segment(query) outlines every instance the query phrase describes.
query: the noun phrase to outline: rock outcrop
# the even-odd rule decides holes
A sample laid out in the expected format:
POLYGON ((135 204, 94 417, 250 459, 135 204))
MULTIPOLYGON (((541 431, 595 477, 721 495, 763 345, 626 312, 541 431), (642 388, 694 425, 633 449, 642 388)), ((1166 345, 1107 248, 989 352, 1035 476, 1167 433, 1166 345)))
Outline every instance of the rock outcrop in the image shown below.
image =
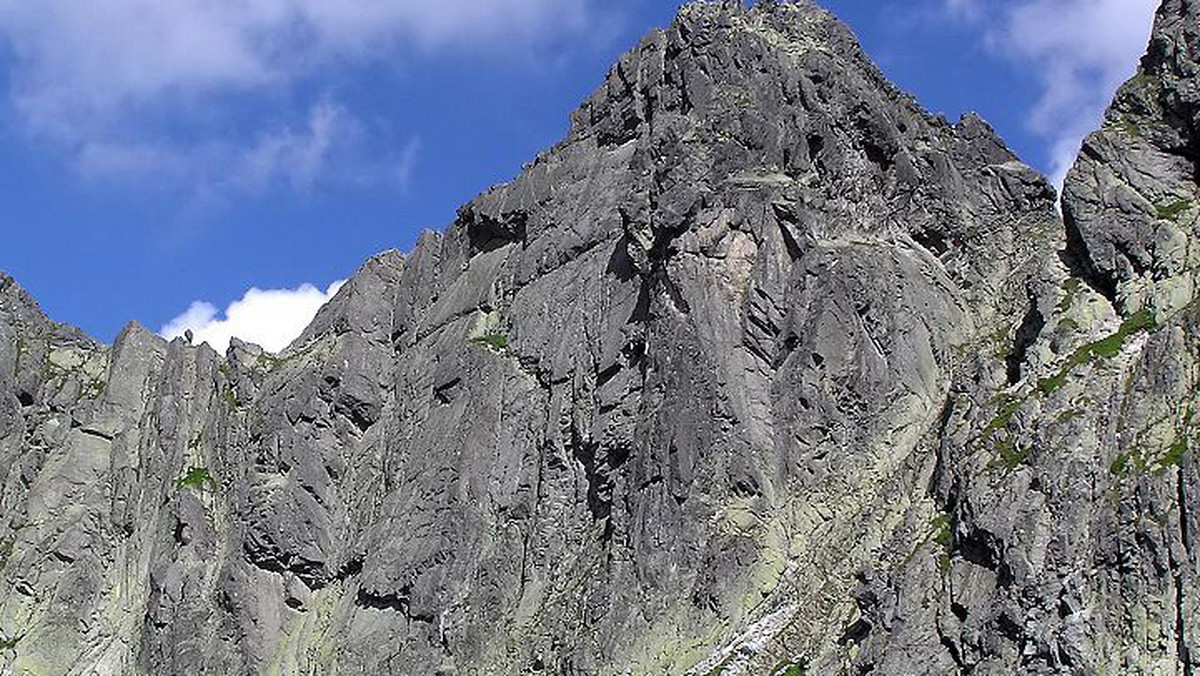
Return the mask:
POLYGON ((938 552, 940 571, 926 555, 889 570, 864 572, 856 597, 869 631, 853 661, 860 670, 872 665, 879 673, 1192 674, 1200 667, 1200 593, 1197 589, 1200 487, 1197 471, 1200 314, 1195 294, 1200 207, 1200 4, 1192 0, 1165 0, 1158 12, 1149 51, 1135 77, 1121 88, 1101 130, 1089 137, 1066 182, 1062 204, 1066 239, 1061 266, 1049 265, 1031 279, 1031 310, 1015 333, 1016 378, 1007 387, 986 368, 957 381, 939 441, 939 466, 932 489, 941 510, 928 549, 938 552))
POLYGON ((573 117, 570 134, 516 177, 464 206, 445 233, 425 233, 411 253, 386 252, 368 261, 283 354, 236 341, 224 355, 130 325, 111 347, 48 320, 12 278, 0 277, 0 666, 2 674, 829 674, 1190 673, 1200 662, 1197 578, 1197 303, 1197 2, 1165 0, 1148 56, 1069 176, 1060 218, 1053 189, 974 115, 950 125, 887 83, 842 25, 811 3, 695 3, 626 55, 573 117))

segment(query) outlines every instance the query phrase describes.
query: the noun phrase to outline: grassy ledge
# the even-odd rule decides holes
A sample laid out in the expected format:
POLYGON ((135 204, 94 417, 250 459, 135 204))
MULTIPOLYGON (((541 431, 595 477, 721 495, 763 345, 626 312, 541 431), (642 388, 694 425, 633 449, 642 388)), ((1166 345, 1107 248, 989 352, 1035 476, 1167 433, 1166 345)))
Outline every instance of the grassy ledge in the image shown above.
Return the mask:
POLYGON ((1163 220, 1174 221, 1189 208, 1190 202, 1185 199, 1179 199, 1168 204, 1156 204, 1155 207, 1158 217, 1163 220))
POLYGON ((1143 331, 1150 331, 1158 327, 1152 311, 1142 310, 1124 321, 1117 332, 1103 339, 1078 348, 1068 359, 1057 374, 1039 381, 1038 388, 1043 395, 1048 396, 1063 386, 1069 373, 1078 366, 1113 357, 1119 353, 1127 339, 1143 331))
MULTIPOLYGON (((1141 332, 1154 330, 1158 325, 1151 310, 1142 310, 1125 320, 1115 333, 1098 341, 1082 346, 1073 352, 1055 375, 1038 381, 1036 391, 1019 396, 1004 393, 998 397, 999 407, 996 415, 983 430, 975 442, 985 442, 1007 427, 1020 409, 1037 393, 1047 398, 1064 385, 1069 374, 1079 366, 1116 356, 1129 338, 1141 332)), ((1011 470, 1023 464, 1030 464, 1034 449, 1020 446, 1012 435, 995 441, 995 450, 998 456, 988 467, 1011 470)), ((1138 459, 1132 454, 1125 454, 1113 463, 1112 472, 1116 474, 1127 472, 1131 464, 1136 465, 1138 459)), ((1186 452, 1186 448, 1169 455, 1169 459, 1186 452)), ((1079 289, 1067 288, 1068 295, 1079 289)), ((1061 416, 1059 422, 1069 422, 1069 418, 1064 421, 1061 416)))

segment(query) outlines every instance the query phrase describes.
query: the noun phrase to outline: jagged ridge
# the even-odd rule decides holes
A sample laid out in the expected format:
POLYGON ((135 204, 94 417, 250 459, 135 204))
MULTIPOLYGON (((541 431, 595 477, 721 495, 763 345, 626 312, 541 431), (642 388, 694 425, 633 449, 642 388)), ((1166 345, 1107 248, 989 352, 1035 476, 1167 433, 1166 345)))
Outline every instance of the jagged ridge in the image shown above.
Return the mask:
MULTIPOLYGON (((1128 443, 1129 433, 1191 396, 1191 316, 1168 305, 1147 308, 1165 329, 1119 324, 1106 290, 1104 263, 1069 180, 1062 227, 1050 188, 973 115, 950 126, 886 83, 843 26, 811 3, 720 3, 685 5, 674 25, 645 38, 576 112, 569 136, 514 179, 467 204, 444 234, 426 233, 408 256, 389 251, 368 262, 282 356, 236 341, 225 357, 130 326, 110 349, 48 322, 10 279, 0 280, 0 549, 2 666, 17 673, 297 673, 492 674, 759 673, 804 664, 814 673, 1097 672, 1192 663, 1195 520, 1190 436, 1160 457, 1128 443), (1133 611, 1171 621, 1157 643, 1119 621, 1133 611)), ((1194 2, 1166 1, 1148 64, 1185 63, 1194 2)), ((1188 80, 1163 76, 1162 110, 1182 111, 1188 80)))

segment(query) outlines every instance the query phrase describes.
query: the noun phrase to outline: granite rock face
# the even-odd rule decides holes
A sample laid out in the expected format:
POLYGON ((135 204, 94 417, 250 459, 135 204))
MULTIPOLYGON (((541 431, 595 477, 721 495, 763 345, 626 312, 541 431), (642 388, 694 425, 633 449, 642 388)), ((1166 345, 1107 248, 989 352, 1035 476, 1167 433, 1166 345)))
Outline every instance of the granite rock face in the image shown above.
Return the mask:
POLYGON ((1149 49, 1135 77, 1120 89, 1102 128, 1088 138, 1066 182, 1062 204, 1065 238, 1061 266, 1049 265, 1030 279, 1030 311, 1016 329, 1009 364, 1017 366, 1008 386, 985 367, 956 381, 939 443, 933 493, 941 511, 926 549, 936 551, 938 562, 920 553, 902 565, 863 571, 855 594, 866 628, 852 664, 881 673, 1192 674, 1200 667, 1200 592, 1197 588, 1200 488, 1197 471, 1200 311, 1196 298, 1197 238, 1200 233, 1200 4, 1192 0, 1165 0, 1158 11, 1149 49))
POLYGON ((623 58, 573 117, 570 134, 513 180, 474 199, 444 233, 426 233, 409 255, 389 251, 369 260, 283 354, 236 341, 224 355, 130 325, 111 347, 48 320, 12 278, 0 283, 0 674, 706 674, 1192 673, 1200 659, 1197 559, 1197 316, 1192 242, 1197 236, 1197 3, 1166 0, 1146 59, 1069 177, 1060 218, 1053 189, 973 115, 949 125, 885 82, 844 26, 811 3, 693 3, 623 58))

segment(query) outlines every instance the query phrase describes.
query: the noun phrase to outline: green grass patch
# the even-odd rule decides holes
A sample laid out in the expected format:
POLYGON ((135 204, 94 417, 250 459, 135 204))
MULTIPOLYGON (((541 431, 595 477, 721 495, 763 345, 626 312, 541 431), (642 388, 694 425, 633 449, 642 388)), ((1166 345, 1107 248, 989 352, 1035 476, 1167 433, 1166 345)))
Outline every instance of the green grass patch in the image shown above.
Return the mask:
POLYGON ((1162 85, 1155 76, 1140 70, 1130 79, 1125 86, 1134 88, 1138 93, 1152 103, 1157 98, 1162 85))
POLYGON ((1120 453, 1110 465, 1110 474, 1120 478, 1144 474, 1153 469, 1157 473, 1176 467, 1181 467, 1189 450, 1187 437, 1179 433, 1161 457, 1154 462, 1149 453, 1141 450, 1133 450, 1120 453))
POLYGON ((1016 442, 1014 437, 1010 435, 996 443, 997 459, 993 464, 1007 470, 1011 470, 1023 465, 1029 464, 1032 454, 1032 448, 1021 447, 1016 442))
POLYGON ((1075 363, 1068 362, 1068 366, 1065 367, 1057 374, 1048 378, 1041 379, 1038 384, 1039 391, 1044 395, 1048 396, 1065 385, 1066 377, 1070 370, 1083 362, 1075 363))
POLYGON ((1144 454, 1137 451, 1126 451, 1117 455, 1110 467, 1110 473, 1117 477, 1125 477, 1135 473, 1140 474, 1146 472, 1147 464, 1144 454))
POLYGON ((998 412, 997 416, 986 426, 982 434, 984 439, 988 438, 994 433, 1005 428, 1026 401, 1026 398, 1022 398, 1006 397, 998 412))
POLYGON ((942 513, 935 517, 932 524, 934 529, 933 540, 942 548, 938 555, 938 563, 939 571, 944 575, 949 574, 951 567, 951 556, 953 545, 953 537, 952 518, 947 514, 942 513))
POLYGON ((207 468, 197 466, 189 469, 182 478, 176 481, 179 488, 190 488, 201 490, 208 488, 215 491, 218 485, 216 481, 211 475, 207 468))
POLYGON ((495 350, 503 350, 507 348, 508 342, 505 334, 496 332, 497 333, 490 333, 470 339, 472 343, 495 350))
POLYGON ((1156 204, 1155 207, 1159 218, 1165 220, 1174 221, 1184 212, 1190 207, 1190 201, 1186 199, 1179 199, 1168 204, 1156 204))
POLYGON ((1110 465, 1110 474, 1119 477, 1125 476, 1128 470, 1130 461, 1130 457, 1128 453, 1120 453, 1110 465))
POLYGON ((1059 321, 1057 327, 1060 332, 1064 334, 1069 334, 1074 332, 1079 326, 1077 321, 1069 316, 1059 321))
POLYGON ((1186 437, 1178 436, 1169 448, 1167 452, 1158 462, 1160 469, 1166 469, 1170 467, 1181 467, 1188 450, 1188 445, 1186 437))
POLYGON ((932 523, 934 530, 933 540, 945 549, 950 549, 952 545, 953 534, 952 531, 952 520, 950 515, 942 513, 938 515, 934 518, 932 523))
POLYGON ((804 662, 799 662, 788 660, 783 660, 775 665, 770 672, 770 676, 807 676, 807 664, 804 662))
POLYGON ((1001 360, 1007 359, 1011 352, 1012 346, 1012 341, 1013 325, 1007 325, 999 329, 989 336, 987 341, 991 346, 991 354, 994 359, 1001 360))
POLYGON ((1117 332, 1101 340, 1080 347, 1071 355, 1057 374, 1039 381, 1038 388, 1042 394, 1048 396, 1063 386, 1069 373, 1076 367, 1102 359, 1108 359, 1118 354, 1128 338, 1142 331, 1152 330, 1158 326, 1152 311, 1142 310, 1124 321, 1117 332))

